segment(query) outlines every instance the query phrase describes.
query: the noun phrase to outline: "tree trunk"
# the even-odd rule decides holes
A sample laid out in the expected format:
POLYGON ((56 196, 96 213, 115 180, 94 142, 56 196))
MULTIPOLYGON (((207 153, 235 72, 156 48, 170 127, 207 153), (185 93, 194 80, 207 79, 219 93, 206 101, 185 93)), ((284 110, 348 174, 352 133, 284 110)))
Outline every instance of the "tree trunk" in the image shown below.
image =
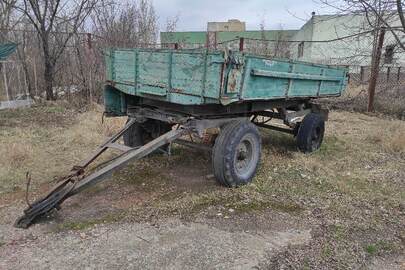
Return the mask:
POLYGON ((44 78, 45 82, 46 100, 55 100, 55 97, 53 91, 53 67, 51 63, 48 62, 50 61, 45 61, 44 78))
POLYGON ((54 65, 51 58, 49 51, 48 41, 46 36, 45 34, 42 38, 42 45, 44 56, 44 76, 45 84, 46 100, 56 100, 56 97, 53 92, 53 88, 54 70, 54 65))

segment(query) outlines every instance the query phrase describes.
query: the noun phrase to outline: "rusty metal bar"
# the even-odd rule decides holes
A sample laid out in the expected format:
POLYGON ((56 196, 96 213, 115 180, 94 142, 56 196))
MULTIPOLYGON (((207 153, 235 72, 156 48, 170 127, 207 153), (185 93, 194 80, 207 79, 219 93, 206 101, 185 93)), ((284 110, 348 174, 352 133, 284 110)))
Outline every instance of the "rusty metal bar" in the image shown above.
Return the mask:
POLYGON ((137 160, 144 157, 158 149, 166 144, 170 143, 179 138, 189 131, 186 129, 178 129, 176 130, 172 130, 166 133, 144 145, 137 150, 129 151, 124 155, 120 157, 116 160, 110 164, 90 175, 81 180, 68 195, 71 196, 78 193, 88 187, 97 183, 101 181, 112 174, 112 172, 124 166, 130 162, 137 160))
POLYGON ((189 141, 181 139, 178 139, 173 142, 173 143, 181 145, 192 148, 198 149, 204 151, 210 152, 212 151, 212 147, 200 143, 196 143, 189 141))
POLYGON ((85 160, 80 163, 76 166, 74 167, 79 168, 81 168, 82 169, 86 167, 91 163, 99 156, 108 149, 108 144, 116 142, 127 130, 131 126, 135 123, 135 119, 132 119, 126 124, 127 125, 111 138, 107 140, 102 144, 99 147, 92 155, 85 160))
POLYGON ((292 134, 294 134, 294 130, 292 129, 282 127, 278 126, 265 124, 259 123, 254 123, 255 125, 259 127, 264 128, 281 132, 292 134))

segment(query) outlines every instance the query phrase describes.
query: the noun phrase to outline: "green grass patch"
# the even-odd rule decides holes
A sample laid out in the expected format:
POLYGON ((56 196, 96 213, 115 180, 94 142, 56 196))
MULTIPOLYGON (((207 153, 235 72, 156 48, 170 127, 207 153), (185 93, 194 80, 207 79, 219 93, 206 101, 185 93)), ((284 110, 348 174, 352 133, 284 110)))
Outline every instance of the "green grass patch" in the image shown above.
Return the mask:
POLYGON ((309 258, 304 258, 303 266, 303 270, 309 270, 311 269, 310 265, 310 261, 309 258))
POLYGON ((347 235, 347 232, 345 227, 341 225, 334 225, 333 228, 333 235, 334 237, 337 241, 341 241, 345 239, 347 235))
POLYGON ((365 251, 369 254, 372 255, 376 254, 378 249, 376 245, 372 244, 370 244, 365 247, 365 251))
POLYGON ((321 251, 321 256, 325 259, 331 258, 333 255, 333 251, 329 244, 325 244, 325 247, 324 245, 321 251))
POLYGON ((390 252, 394 251, 398 249, 396 245, 395 244, 384 240, 377 241, 379 242, 369 244, 364 247, 364 249, 370 256, 376 255, 381 252, 390 252))
POLYGON ((341 140, 340 140, 335 136, 326 136, 324 139, 320 148, 318 151, 314 152, 314 155, 317 155, 323 157, 337 156, 340 157, 344 155, 345 153, 344 148, 345 150, 345 141, 341 140))

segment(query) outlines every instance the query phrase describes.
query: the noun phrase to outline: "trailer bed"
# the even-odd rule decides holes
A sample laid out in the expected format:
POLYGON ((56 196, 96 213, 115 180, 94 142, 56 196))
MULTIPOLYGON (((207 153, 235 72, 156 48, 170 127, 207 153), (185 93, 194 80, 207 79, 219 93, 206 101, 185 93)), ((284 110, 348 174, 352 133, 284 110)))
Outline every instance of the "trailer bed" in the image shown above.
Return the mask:
POLYGON ((112 87, 106 87, 105 94, 106 106, 113 108, 122 106, 121 95, 140 97, 177 104, 190 105, 218 104, 223 105, 247 101, 304 98, 313 98, 339 96, 347 85, 347 68, 295 61, 269 58, 238 52, 227 53, 220 51, 167 50, 135 49, 111 49, 106 52, 107 81, 112 87))

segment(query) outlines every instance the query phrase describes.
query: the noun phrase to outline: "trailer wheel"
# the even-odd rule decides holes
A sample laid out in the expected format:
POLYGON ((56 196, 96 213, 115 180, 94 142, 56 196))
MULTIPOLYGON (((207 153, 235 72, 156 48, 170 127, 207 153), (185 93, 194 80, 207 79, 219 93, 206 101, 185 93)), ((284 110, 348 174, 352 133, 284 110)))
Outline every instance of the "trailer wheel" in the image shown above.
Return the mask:
POLYGON ((258 130, 256 126, 250 122, 246 121, 232 121, 224 126, 221 130, 215 142, 212 153, 212 159, 214 174, 218 182, 229 187, 234 187, 246 184, 252 181, 257 169, 260 160, 261 152, 261 138, 258 130))
MULTIPOLYGON (((131 147, 135 147, 143 145, 143 134, 144 132, 142 127, 140 123, 134 123, 123 135, 124 144, 127 146, 131 147)), ((127 122, 128 123, 130 119, 128 119, 127 122)))
POLYGON ((300 123, 297 135, 297 141, 298 147, 302 152, 306 153, 310 153, 315 151, 320 148, 323 140, 325 128, 325 123, 323 118, 318 114, 314 113, 310 113, 304 117, 303 121, 300 123))
MULTIPOLYGON (((143 123, 135 123, 124 133, 123 138, 125 146, 134 147, 141 146, 147 143, 163 134, 167 132, 171 129, 171 125, 157 120, 150 119, 143 123)), ((166 150, 168 145, 166 145, 161 147, 161 149, 166 150)), ((128 119, 127 123, 130 120, 128 119)))

